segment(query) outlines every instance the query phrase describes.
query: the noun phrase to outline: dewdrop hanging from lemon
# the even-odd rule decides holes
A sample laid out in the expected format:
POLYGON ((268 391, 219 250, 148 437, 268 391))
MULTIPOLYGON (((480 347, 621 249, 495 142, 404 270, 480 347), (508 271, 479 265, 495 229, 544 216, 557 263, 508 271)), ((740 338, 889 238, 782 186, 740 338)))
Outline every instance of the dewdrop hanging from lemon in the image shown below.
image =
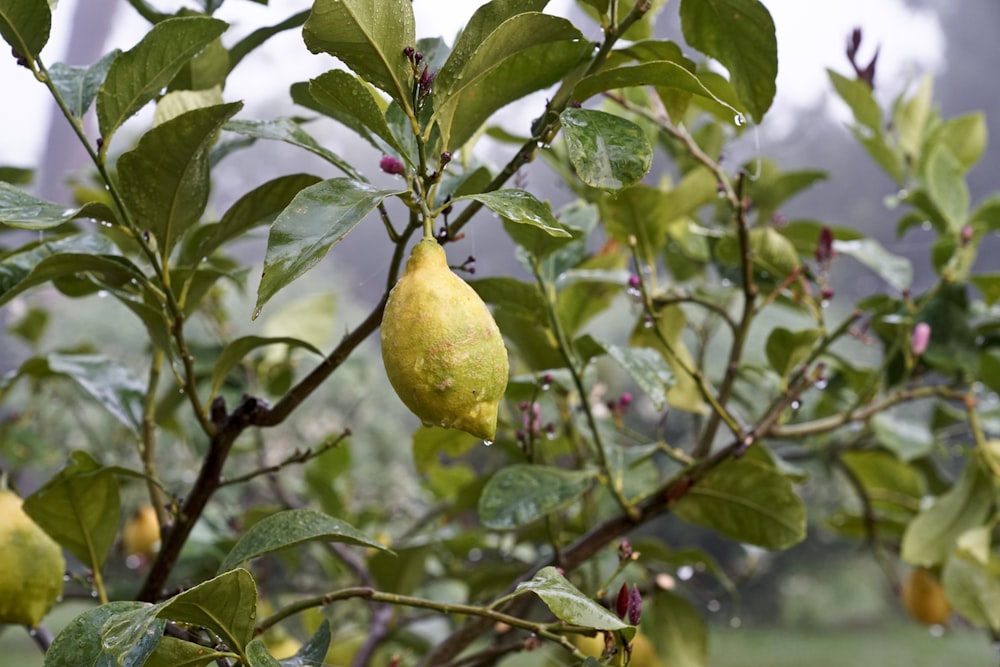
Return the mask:
POLYGON ((444 250, 436 240, 425 236, 413 249, 404 271, 387 299, 381 326, 381 341, 383 361, 389 380, 402 402, 427 425, 458 429, 489 442, 495 438, 498 407, 507 385, 509 362, 500 331, 487 306, 471 287, 450 270, 444 250))

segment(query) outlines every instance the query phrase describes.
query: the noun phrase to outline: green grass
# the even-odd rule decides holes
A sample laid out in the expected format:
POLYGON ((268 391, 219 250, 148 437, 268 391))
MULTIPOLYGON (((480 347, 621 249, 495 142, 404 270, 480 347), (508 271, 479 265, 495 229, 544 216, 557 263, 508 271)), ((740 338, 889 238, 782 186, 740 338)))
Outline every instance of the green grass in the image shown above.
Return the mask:
POLYGON ((984 633, 967 630, 953 631, 937 638, 922 627, 908 624, 861 630, 834 630, 807 632, 754 628, 736 630, 713 628, 710 634, 710 667, 885 667, 955 667, 959 665, 997 665, 997 657, 984 633))

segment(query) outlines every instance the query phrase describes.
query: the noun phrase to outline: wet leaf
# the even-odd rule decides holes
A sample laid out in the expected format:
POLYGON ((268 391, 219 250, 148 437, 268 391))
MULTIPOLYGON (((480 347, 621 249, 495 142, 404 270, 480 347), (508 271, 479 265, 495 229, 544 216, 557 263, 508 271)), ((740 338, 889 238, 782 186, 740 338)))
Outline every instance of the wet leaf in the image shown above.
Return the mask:
POLYGON ((78 117, 82 117, 89 109, 106 77, 112 62, 119 54, 121 50, 115 49, 90 66, 80 67, 56 63, 49 67, 49 75, 53 85, 64 100, 72 113, 78 117))
POLYGON ((273 337, 245 336, 229 342, 218 355, 212 373, 212 380, 210 396, 217 395, 229 372, 251 352, 261 347, 273 345, 284 345, 290 348, 303 348, 322 358, 324 354, 309 342, 297 338, 287 337, 273 337))
POLYGON ((592 187, 613 190, 619 190, 640 181, 651 168, 653 151, 642 129, 633 122, 615 115, 595 110, 570 108, 562 112, 560 116, 571 162, 581 180, 592 187))
POLYGON ((43 230, 59 226, 75 219, 90 218, 105 221, 116 221, 116 216, 106 205, 96 202, 90 202, 78 207, 70 208, 35 197, 10 184, 0 181, 0 225, 22 229, 43 230))
POLYGON ((408 160, 410 156, 409 152, 399 143, 386 121, 383 109, 364 82, 352 75, 341 70, 331 70, 309 81, 309 92, 316 103, 326 114, 341 121, 356 131, 363 137, 368 138, 369 133, 381 139, 401 157, 408 160))
POLYGON ((32 63, 48 41, 51 25, 51 10, 47 0, 0 0, 0 34, 19 56, 32 63))
POLYGON ((490 478, 483 490, 479 502, 479 512, 482 523, 488 528, 495 530, 509 530, 531 523, 568 506, 587 491, 595 478, 595 473, 588 471, 570 471, 542 465, 516 464, 503 468, 490 478))
POLYGON ((66 465, 38 490, 24 501, 23 510, 56 541, 91 569, 100 570, 116 536, 120 515, 120 502, 118 482, 113 471, 103 467, 86 452, 74 451, 66 465))
POLYGON ((44 667, 121 667, 115 654, 104 647, 104 629, 105 623, 130 612, 148 609, 149 605, 139 602, 118 601, 88 610, 71 620, 55 638, 45 656, 44 667))
POLYGON ((246 651, 248 667, 280 667, 283 665, 269 653, 263 638, 257 637, 248 644, 246 651))
POLYGON ((935 443, 934 436, 924 418, 887 411, 876 414, 870 422, 876 436, 881 444, 894 453, 903 461, 910 461, 924 456, 930 453, 935 443))
POLYGON ((785 379, 801 364, 807 359, 817 341, 821 339, 824 333, 823 329, 806 329, 794 331, 781 327, 777 327, 769 334, 765 347, 768 360, 773 370, 785 379))
POLYGON ((643 627, 648 627, 651 631, 644 633, 649 637, 656 649, 656 655, 662 663, 671 667, 708 667, 708 631, 704 621, 697 611, 687 600, 672 592, 657 590, 652 597, 652 603, 643 613, 643 627))
POLYGON ((912 285, 913 271, 910 261, 904 257, 889 253, 880 243, 872 239, 843 240, 835 240, 833 244, 835 252, 851 257, 872 270, 896 290, 901 291, 908 289, 912 285))
POLYGON ((230 654, 216 651, 210 648, 168 636, 163 636, 156 648, 142 667, 206 667, 216 662, 216 658, 225 657, 230 654))
POLYGON ((600 606, 574 586, 554 567, 549 566, 542 569, 529 581, 518 584, 517 592, 531 591, 538 595, 557 618, 568 623, 601 630, 618 630, 630 627, 610 611, 600 606))
POLYGON ((243 569, 229 571, 183 592, 159 605, 158 618, 188 623, 211 630, 232 650, 241 653, 253 637, 257 605, 257 588, 249 572, 243 569))
POLYGON ((363 176, 342 158, 321 145, 310 135, 304 130, 296 120, 288 118, 279 118, 265 121, 243 120, 237 120, 226 123, 223 129, 256 139, 281 141, 304 149, 320 157, 334 165, 349 177, 361 181, 365 180, 363 176))
POLYGON ((389 551, 384 545, 354 528, 348 523, 314 510, 300 509, 279 512, 268 517, 255 524, 242 535, 219 567, 219 573, 229 570, 248 560, 285 548, 312 541, 339 542, 389 551))

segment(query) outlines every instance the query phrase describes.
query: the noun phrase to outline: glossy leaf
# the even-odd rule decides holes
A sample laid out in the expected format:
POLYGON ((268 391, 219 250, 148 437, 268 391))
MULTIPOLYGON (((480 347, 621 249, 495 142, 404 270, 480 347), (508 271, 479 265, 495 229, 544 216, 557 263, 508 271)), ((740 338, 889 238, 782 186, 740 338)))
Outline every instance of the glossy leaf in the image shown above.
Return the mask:
MULTIPOLYGON (((311 11, 307 9, 290 16, 286 19, 276 24, 255 30, 234 44, 229 50, 229 66, 230 70, 234 69, 246 56, 273 36, 282 32, 303 26, 311 11)), ((253 0, 266 4, 260 0, 253 0)))
POLYGON ((380 190, 366 183, 343 178, 323 181, 300 191, 286 208, 277 217, 271 227, 254 317, 258 315, 263 305, 281 289, 318 264, 332 247, 340 241, 387 197, 403 194, 405 190, 380 190))
POLYGON ((147 603, 124 601, 117 601, 88 610, 72 619, 55 638, 45 656, 44 667, 122 667, 114 653, 104 647, 104 624, 123 614, 148 608, 147 603))
POLYGON ((116 536, 120 515, 119 486, 113 471, 103 467, 88 454, 81 451, 71 453, 70 461, 45 484, 23 502, 24 511, 63 547, 75 556, 89 568, 100 570, 116 536))
POLYGON ((279 512, 268 517, 255 524, 242 535, 219 567, 220 572, 227 571, 246 561, 278 550, 312 541, 338 542, 369 547, 381 550, 388 550, 381 543, 359 531, 348 523, 314 510, 300 509, 279 512))
POLYGON ((669 366, 659 352, 651 348, 639 347, 623 347, 603 343, 590 338, 591 344, 602 350, 618 363, 647 395, 659 411, 666 407, 668 390, 674 385, 674 376, 669 366))
POLYGON ((595 476, 592 472, 565 470, 541 465, 515 464, 503 468, 491 477, 484 488, 479 500, 479 514, 483 525, 494 530, 509 530, 531 523, 568 506, 589 489, 595 476))
POLYGON ((369 133, 378 137, 405 159, 410 159, 409 152, 402 147, 387 124, 383 109, 367 85, 356 77, 341 70, 331 70, 309 81, 309 93, 322 110, 332 117, 340 120, 366 138, 369 133))
POLYGON ((88 111, 107 75, 113 60, 120 54, 120 50, 115 49, 90 66, 82 67, 66 65, 62 63, 56 63, 49 67, 49 75, 52 83, 71 111, 76 117, 81 117, 88 111))
POLYGON ((828 68, 827 74, 834 88, 838 94, 851 110, 857 123, 866 128, 873 135, 881 135, 883 127, 882 112, 880 106, 873 96, 872 89, 863 81, 859 79, 850 79, 828 68))
POLYGON ((331 628, 329 620, 324 620, 313 635, 299 650, 294 656, 281 660, 280 664, 284 667, 324 667, 331 642, 331 628))
POLYGON ((960 551, 948 559, 942 572, 942 583, 949 601, 956 610, 974 624, 990 628, 995 633, 1000 631, 1000 558, 992 554, 986 563, 979 562, 966 552, 960 551))
POLYGON ((708 655, 708 630, 704 621, 695 608, 686 600, 673 592, 658 590, 652 595, 652 604, 643 613, 643 625, 654 630, 646 634, 655 646, 657 656, 662 663, 671 667, 705 667, 709 666, 708 655))
POLYGON ((610 611, 600 606, 573 586, 555 567, 549 566, 542 569, 529 581, 518 584, 517 592, 531 591, 538 595, 557 618, 568 623, 600 630, 619 630, 630 627, 610 611))
POLYGON ((267 646, 262 637, 257 637, 250 642, 246 648, 247 661, 246 663, 248 667, 281 667, 282 664, 269 653, 267 646))
POLYGON ((673 372, 674 384, 668 391, 667 400, 669 405, 678 409, 698 414, 704 414, 708 409, 698 388, 697 384, 686 370, 694 367, 694 360, 683 339, 687 319, 682 308, 676 304, 660 309, 655 324, 655 328, 646 327, 644 323, 637 323, 632 332, 629 343, 635 347, 649 347, 658 351, 665 359, 673 372))
POLYGON ((232 650, 241 653, 253 637, 257 605, 257 588, 249 572, 243 569, 236 569, 217 576, 177 595, 161 605, 157 615, 161 618, 183 623, 188 623, 211 630, 232 650))
POLYGON ((35 197, 12 185, 0 181, 0 225, 17 228, 37 230, 49 229, 79 218, 92 218, 105 221, 115 220, 115 215, 108 207, 101 203, 91 202, 75 208, 70 208, 35 197))
POLYGON ((681 26, 685 39, 692 47, 717 60, 729 71, 734 88, 758 124, 772 103, 776 91, 777 61, 777 47, 774 24, 769 12, 758 0, 682 0, 680 7, 681 26))
POLYGON ((943 563, 954 548, 960 535, 969 529, 982 525, 989 515, 992 493, 990 477, 973 458, 965 463, 960 479, 945 493, 937 497, 933 505, 923 510, 909 525, 904 535, 901 547, 901 557, 911 564, 930 567, 943 563))
POLYGON ((596 110, 569 108, 560 115, 570 160, 581 180, 592 187, 613 190, 619 190, 640 181, 651 168, 653 152, 645 134, 639 126, 624 118, 596 110))
POLYGON ((837 253, 849 256, 871 269, 897 291, 904 291, 911 286, 913 278, 913 270, 910 261, 904 257, 889 253, 879 242, 872 239, 857 239, 859 240, 839 241, 835 240, 833 244, 834 249, 837 253))
POLYGON ((122 123, 161 93, 185 64, 196 54, 221 35, 227 27, 226 22, 206 17, 192 16, 167 19, 156 23, 136 46, 115 58, 97 95, 97 112, 100 133, 106 150, 112 135, 122 123))
POLYGON ((18 56, 32 63, 47 43, 51 27, 51 10, 47 0, 0 0, 0 34, 18 56))
POLYGON ((853 451, 844 454, 841 459, 867 491, 874 506, 884 511, 888 507, 894 510, 904 510, 907 515, 915 514, 918 509, 925 490, 922 478, 915 468, 886 451, 853 451))
POLYGON ((196 264, 226 243, 241 236, 254 228, 272 223, 275 217, 288 206, 296 194, 303 189, 320 181, 319 177, 308 174, 289 174, 266 182, 244 195, 231 206, 217 223, 199 225, 192 229, 183 242, 181 252, 181 263, 196 264))
POLYGON ((674 513, 681 519, 716 531, 732 539, 774 550, 786 549, 804 539, 806 534, 805 507, 786 476, 776 470, 773 464, 763 456, 754 455, 752 449, 740 458, 728 460, 713 470, 691 488, 674 506, 674 513))
POLYGON ((143 667, 206 667, 216 662, 218 658, 225 657, 230 654, 217 651, 191 642, 185 641, 169 636, 163 636, 143 667))
POLYGON ((287 337, 273 337, 245 336, 228 342, 217 357, 212 373, 210 396, 217 395, 229 372, 251 352, 261 347, 272 345, 284 345, 290 348, 303 348, 322 358, 324 353, 308 342, 297 338, 287 337))
POLYGON ((319 0, 313 4, 311 13, 303 28, 303 35, 307 48, 314 53, 324 52, 336 57, 362 78, 384 91, 403 108, 411 108, 413 77, 410 61, 403 54, 404 48, 415 46, 416 40, 412 5, 409 0, 385 0, 375 3, 365 0, 319 0))
POLYGON ((769 334, 765 347, 768 360, 773 370, 784 379, 807 359, 816 342, 821 339, 824 333, 823 329, 805 329, 794 331, 781 327, 777 327, 769 334))
POLYGON ((466 195, 455 200, 473 200, 478 201, 508 221, 522 225, 528 225, 544 232, 551 237, 570 239, 572 235, 570 231, 555 218, 549 206, 537 199, 529 192, 517 189, 506 189, 497 191, 466 195))
MULTIPOLYGON (((110 288, 133 281, 137 284, 145 281, 145 277, 139 268, 126 258, 115 255, 87 254, 71 250, 85 251, 93 245, 83 235, 31 247, 23 253, 17 253, 0 262, 0 304, 6 303, 25 290, 61 278, 85 275, 92 276, 110 288)), ((111 244, 104 242, 96 244, 100 250, 115 250, 111 244)), ((89 239, 107 239, 95 235, 89 239)))
POLYGON ((222 125, 242 107, 242 103, 232 103, 193 110, 153 128, 142 137, 135 148, 120 157, 118 163, 119 184, 124 202, 139 225, 150 231, 157 240, 160 252, 166 257, 187 228, 197 223, 206 206, 210 187, 209 170, 209 151, 222 125))
POLYGON ((166 624, 164 620, 156 617, 157 606, 143 605, 142 607, 117 614, 105 621, 101 630, 101 644, 105 652, 113 656, 120 667, 143 667, 156 648, 163 634, 166 624))
POLYGON ((499 276, 468 281, 468 283, 486 303, 502 306, 527 319, 540 322, 545 321, 546 313, 546 306, 544 297, 535 283, 526 282, 511 277, 499 276))
POLYGON ((281 141, 304 149, 328 161, 350 177, 359 180, 364 180, 363 176, 350 165, 340 157, 319 144, 314 138, 302 129, 298 122, 289 118, 279 118, 274 120, 262 121, 238 120, 227 123, 223 129, 256 139, 260 139, 281 141))
POLYGON ((929 156, 926 168, 926 176, 928 193, 947 222, 951 231, 958 231, 965 223, 969 214, 970 196, 964 176, 964 168, 947 147, 939 145, 929 156))
POLYGON ((563 18, 534 12, 525 12, 504 21, 478 44, 470 55, 464 46, 456 46, 457 54, 445 64, 434 83, 434 113, 431 120, 437 122, 447 149, 454 151, 462 147, 491 115, 500 108, 530 93, 556 83, 591 52, 592 46, 570 22, 563 18))
POLYGON ((142 406, 146 388, 145 383, 128 367, 115 360, 99 355, 50 354, 46 359, 50 372, 66 375, 76 382, 83 390, 99 403, 114 417, 137 434, 142 432, 142 406))
POLYGON ((573 100, 583 102, 595 95, 606 91, 633 87, 654 86, 660 89, 678 89, 687 93, 701 96, 718 102, 718 99, 695 74, 687 69, 682 63, 671 60, 653 60, 634 65, 628 65, 602 70, 581 79, 573 89, 573 100))

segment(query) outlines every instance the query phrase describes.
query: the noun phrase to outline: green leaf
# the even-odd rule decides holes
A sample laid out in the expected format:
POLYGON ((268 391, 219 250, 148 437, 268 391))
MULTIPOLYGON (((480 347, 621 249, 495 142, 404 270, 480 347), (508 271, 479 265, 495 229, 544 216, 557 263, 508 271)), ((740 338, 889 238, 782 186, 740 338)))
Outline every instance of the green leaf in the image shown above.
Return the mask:
POLYGON ((47 0, 0 0, 0 35, 13 49, 19 57, 23 58, 29 63, 33 63, 48 41, 51 25, 51 10, 47 0))
POLYGON ((324 620, 313 635, 300 649, 295 656, 281 661, 285 667, 323 667, 331 642, 331 629, 329 620, 324 620))
POLYGON ((988 273, 974 275, 970 277, 970 282, 981 292, 983 299, 987 306, 991 307, 996 304, 1000 297, 1000 273, 988 273))
POLYGON ((619 364, 648 396, 658 410, 663 410, 667 403, 667 392, 674 384, 674 376, 669 366, 660 353, 653 349, 644 347, 622 347, 598 341, 587 335, 581 344, 595 346, 607 354, 619 364))
POLYGON ((281 667, 282 663, 270 655, 267 646, 262 637, 257 637, 250 642, 246 647, 247 667, 281 667))
POLYGON ((285 345, 291 348, 303 348, 322 358, 324 354, 309 342, 291 337, 273 337, 245 336, 228 342, 219 354, 213 367, 210 397, 217 395, 230 370, 238 364, 252 351, 263 346, 274 345, 285 345))
POLYGON ((926 166, 926 177, 928 194, 947 222, 950 230, 956 232, 965 224, 969 214, 970 196, 965 179, 963 166, 946 146, 940 145, 932 151, 926 166))
POLYGON ((728 106, 706 87, 697 75, 687 69, 682 63, 671 60, 653 60, 634 65, 621 66, 602 70, 581 79, 574 88, 572 97, 575 101, 583 102, 595 95, 606 91, 633 87, 654 86, 658 89, 676 89, 710 99, 723 105, 728 106))
POLYGON ((23 229, 42 230, 56 227, 77 218, 92 218, 105 221, 112 221, 116 219, 114 213, 104 204, 96 202, 89 202, 77 208, 70 208, 35 197, 10 184, 0 181, 0 225, 23 229))
POLYGON ((889 509, 897 513, 901 509, 907 517, 916 513, 925 492, 923 479, 914 467, 886 451, 862 451, 846 452, 842 457, 842 461, 852 472, 865 489, 869 496, 873 505, 881 510, 889 509))
POLYGON ((992 499, 992 487, 991 480, 977 460, 973 459, 966 462, 960 478, 951 489, 937 497, 933 505, 923 510, 908 526, 901 545, 901 557, 911 564, 930 567, 943 563, 955 547, 958 539, 966 530, 982 525, 989 516, 992 499))
POLYGON ((538 595, 557 618, 568 623, 600 630, 620 630, 629 627, 626 623, 585 595, 568 581, 555 567, 549 566, 542 569, 529 581, 520 583, 517 588, 517 593, 531 591, 538 595))
POLYGON ((80 67, 56 63, 49 67, 49 77, 54 87, 66 103, 72 114, 81 118, 89 109, 106 77, 111 64, 119 54, 121 50, 115 49, 90 66, 80 67))
POLYGON ((974 112, 944 121, 934 130, 930 143, 943 145, 956 158, 962 169, 967 171, 979 161, 987 145, 987 129, 985 115, 981 112, 974 112))
POLYGON ((881 444, 894 453, 903 461, 911 461, 930 454, 935 442, 933 435, 926 421, 911 414, 907 415, 888 411, 876 414, 870 422, 876 436, 881 444))
POLYGON ((183 623, 188 623, 211 630, 232 650, 241 653, 253 637, 257 606, 257 590, 253 578, 246 569, 237 569, 226 572, 181 593, 161 604, 157 617, 183 623))
POLYGON ((369 134, 374 134, 406 160, 410 159, 409 153, 399 142, 386 122, 384 110, 367 85, 354 76, 341 70, 331 70, 309 81, 309 92, 316 103, 323 112, 340 121, 367 139, 369 134))
POLYGON ((244 195, 229 208, 218 223, 200 225, 192 229, 183 241, 180 260, 182 264, 197 264, 204 258, 208 257, 218 248, 228 242, 259 226, 271 224, 276 216, 289 205, 295 195, 303 189, 319 182, 320 178, 310 174, 292 174, 278 177, 259 186, 244 195))
POLYGON ((925 137, 926 128, 931 114, 931 107, 933 100, 933 77, 929 73, 924 75, 915 94, 910 99, 897 103, 893 113, 893 124, 898 136, 898 144, 905 157, 912 160, 918 156, 925 137))
POLYGON ((154 650, 142 667, 207 667, 215 662, 219 658, 225 658, 228 654, 196 644, 169 636, 163 636, 154 650))
POLYGON ((547 202, 541 202, 527 191, 515 189, 506 189, 456 197, 454 201, 467 200, 475 200, 480 202, 503 218, 503 226, 508 235, 520 246, 537 258, 543 258, 573 240, 577 232, 558 221, 554 216, 547 202))
POLYGON ((546 306, 544 297, 536 284, 523 281, 511 277, 499 276, 469 281, 467 282, 485 302, 508 308, 511 313, 515 313, 526 319, 538 322, 546 321, 546 306))
POLYGON ((113 471, 103 467, 84 451, 74 451, 66 465, 38 490, 24 501, 23 510, 56 541, 91 569, 100 570, 116 536, 120 515, 119 487, 113 471))
POLYGON ((675 408, 697 414, 705 414, 708 408, 696 383, 686 369, 695 368, 695 363, 683 339, 687 318, 681 307, 677 305, 671 305, 659 310, 655 325, 656 329, 646 327, 644 323, 637 324, 630 337, 630 345, 637 347, 650 347, 659 351, 672 369, 675 382, 668 392, 667 397, 668 404, 675 408))
MULTIPOLYGON (((122 614, 147 609, 149 605, 141 602, 117 601, 88 610, 71 620, 56 637, 45 656, 44 667, 122 667, 115 654, 104 646, 105 635, 104 630, 105 624, 122 614)), ((176 662, 170 667, 176 667, 176 662)))
POLYGON ((304 509, 282 511, 269 516, 255 524, 242 535, 219 567, 219 572, 227 571, 246 561, 278 550, 312 541, 339 542, 389 551, 381 543, 359 531, 348 523, 314 510, 304 509))
POLYGON ((145 383, 128 367, 119 362, 101 355, 77 355, 52 353, 45 358, 48 368, 52 373, 65 375, 73 380, 88 394, 105 408, 110 414, 136 434, 142 433, 143 405, 146 389, 145 383))
POLYGON ((760 122, 773 101, 778 64, 774 23, 767 9, 757 0, 682 0, 680 8, 681 26, 685 39, 692 47, 717 60, 729 71, 734 88, 756 122, 760 122))
POLYGON ((674 512, 681 519, 716 531, 732 539, 774 550, 785 549, 803 540, 806 534, 805 507, 787 477, 774 468, 774 464, 763 455, 757 455, 751 447, 741 458, 726 460, 693 486, 675 503, 674 512))
POLYGON ((118 163, 119 184, 124 201, 139 226, 149 230, 157 240, 160 252, 166 257, 183 232, 198 221, 207 203, 210 186, 209 165, 209 151, 222 125, 242 107, 242 103, 231 103, 192 110, 153 128, 142 137, 135 148, 121 156, 118 163))
POLYGON ((663 664, 672 667, 708 667, 708 632, 704 621, 694 607, 683 598, 669 591, 657 590, 652 597, 652 605, 644 611, 642 625, 651 629, 646 634, 652 642, 656 650, 656 656, 663 664))
POLYGON ((99 128, 105 151, 118 127, 159 94, 190 59, 223 33, 228 25, 223 21, 206 17, 191 16, 167 19, 156 23, 136 46, 116 57, 109 67, 106 78, 97 95, 97 109, 99 128))
POLYGON ((458 430, 424 426, 422 424, 413 434, 412 449, 414 464, 418 473, 422 475, 428 474, 432 467, 438 463, 442 455, 448 458, 456 458, 468 452, 475 445, 481 441, 458 430))
POLYGON ((25 290, 60 278, 86 275, 98 278, 100 283, 112 287, 134 280, 138 283, 145 283, 145 277, 139 268, 126 258, 115 255, 85 254, 88 250, 98 252, 115 249, 106 237, 95 235, 79 235, 31 246, 0 261, 0 304, 6 303, 25 290))
POLYGON ((410 63, 403 52, 406 47, 414 47, 416 42, 412 3, 408 0, 385 0, 375 3, 365 0, 317 0, 313 5, 311 13, 303 28, 303 35, 307 48, 314 53, 324 52, 336 57, 362 78, 384 91, 404 109, 412 108, 413 74, 410 63))
POLYGON ((155 650, 164 632, 166 622, 156 617, 157 606, 145 605, 140 608, 126 611, 115 615, 105 621, 101 629, 101 638, 102 648, 115 659, 116 663, 122 667, 143 667, 149 657, 155 650))
POLYGON ((274 25, 260 28, 255 30, 232 46, 229 50, 229 68, 231 72, 246 56, 273 36, 281 32, 302 26, 308 18, 310 11, 305 9, 274 25))
POLYGON ((828 68, 827 74, 834 88, 838 94, 851 110, 857 123, 868 130, 872 136, 881 136, 883 127, 882 114, 880 106, 873 96, 871 88, 863 81, 859 79, 849 79, 828 68))
POLYGON ((835 240, 833 244, 834 249, 837 253, 849 256, 871 269, 897 291, 903 291, 911 287, 913 276, 913 270, 910 262, 907 258, 889 253, 879 242, 872 239, 859 239, 855 240, 841 241, 835 240))
POLYGON ((348 176, 357 180, 365 180, 363 176, 340 157, 319 144, 313 137, 303 130, 296 120, 288 118, 279 118, 274 120, 262 121, 239 120, 227 122, 223 129, 256 139, 260 139, 281 141, 304 149, 326 160, 335 166, 348 176))
POLYGON ((824 333, 822 329, 815 328, 792 331, 783 327, 777 327, 769 334, 765 347, 768 361, 774 371, 778 373, 783 380, 801 364, 807 359, 817 341, 821 339, 824 333))
POLYGON ((281 289, 318 264, 330 249, 388 197, 403 194, 406 190, 380 190, 366 183, 344 178, 336 178, 322 181, 299 192, 288 206, 278 215, 270 229, 262 279, 259 286, 254 318, 258 316, 263 305, 281 289))
POLYGON ((493 530, 509 530, 531 523, 568 506, 587 491, 595 478, 595 474, 589 471, 570 471, 542 465, 514 464, 501 469, 486 483, 479 500, 479 514, 483 525, 493 530))
POLYGON ((456 50, 442 68, 434 83, 434 112, 430 123, 437 122, 446 148, 453 151, 461 148, 498 109, 528 94, 558 82, 592 51, 592 46, 570 22, 562 18, 535 12, 524 12, 505 20, 477 43, 471 55, 467 50, 468 43, 456 44, 456 50))
POLYGON ((979 562, 968 553, 960 551, 951 556, 945 564, 942 575, 942 581, 948 600, 957 611, 974 624, 988 627, 995 633, 1000 631, 1000 559, 992 554, 986 563, 979 562))
POLYGON ((630 186, 642 179, 651 167, 653 151, 642 129, 634 123, 618 116, 595 110, 568 108, 560 116, 570 159, 579 178, 589 186, 602 189, 617 190, 630 186))

